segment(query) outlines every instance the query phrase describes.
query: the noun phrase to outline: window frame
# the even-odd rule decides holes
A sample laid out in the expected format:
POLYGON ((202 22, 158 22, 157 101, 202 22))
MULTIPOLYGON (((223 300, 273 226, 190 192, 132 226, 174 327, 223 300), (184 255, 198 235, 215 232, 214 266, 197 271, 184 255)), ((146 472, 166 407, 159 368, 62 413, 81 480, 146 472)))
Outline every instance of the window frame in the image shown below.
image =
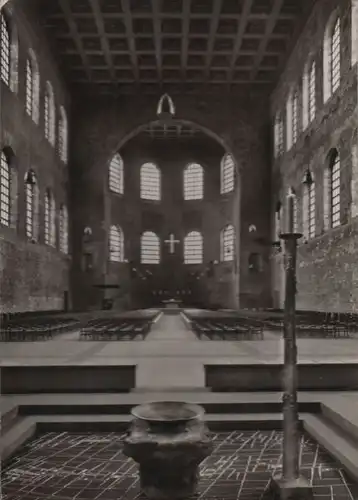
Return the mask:
POLYGON ((186 234, 184 241, 184 265, 199 265, 203 263, 204 251, 204 243, 203 236, 201 232, 196 230, 193 230, 186 234))
POLYGON ((140 170, 140 198, 144 201, 157 202, 161 201, 161 172, 158 166, 153 162, 146 162, 141 165, 140 170))
POLYGON ((204 196, 204 169, 202 165, 195 162, 191 162, 184 168, 183 173, 183 196, 185 201, 203 200, 204 196))

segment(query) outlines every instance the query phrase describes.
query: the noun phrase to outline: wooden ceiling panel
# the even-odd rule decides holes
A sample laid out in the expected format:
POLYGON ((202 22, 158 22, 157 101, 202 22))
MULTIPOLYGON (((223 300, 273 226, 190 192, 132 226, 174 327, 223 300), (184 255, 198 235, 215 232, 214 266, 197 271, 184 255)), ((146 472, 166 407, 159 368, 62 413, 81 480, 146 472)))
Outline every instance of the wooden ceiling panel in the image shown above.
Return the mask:
POLYGON ((176 92, 195 91, 224 91, 236 90, 241 83, 274 85, 281 67, 288 56, 288 48, 293 46, 294 38, 313 8, 314 0, 52 0, 40 0, 43 18, 42 22, 64 68, 70 83, 78 88, 86 84, 91 88, 100 88, 102 93, 109 89, 130 94, 129 80, 133 81, 132 92, 145 91, 156 93, 163 90, 176 92))

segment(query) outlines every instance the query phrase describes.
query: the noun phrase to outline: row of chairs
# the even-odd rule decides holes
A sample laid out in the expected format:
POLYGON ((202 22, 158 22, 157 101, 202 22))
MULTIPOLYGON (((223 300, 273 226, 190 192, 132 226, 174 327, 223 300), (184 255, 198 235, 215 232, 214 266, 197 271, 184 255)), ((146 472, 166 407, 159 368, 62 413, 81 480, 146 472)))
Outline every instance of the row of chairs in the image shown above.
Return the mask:
MULTIPOLYGON (((346 337, 348 338, 358 332, 358 321, 355 315, 347 313, 323 312, 302 312, 296 315, 296 332, 298 337, 342 338, 346 337)), ((269 320, 265 322, 268 329, 278 330, 282 330, 284 323, 283 319, 277 320, 269 320)))
POLYGON ((80 330, 79 337, 80 340, 110 341, 113 340, 134 340, 139 339, 144 340, 150 331, 151 323, 148 319, 139 319, 135 318, 131 319, 112 318, 104 319, 93 320, 89 322, 80 330))
POLYGON ((79 324, 78 320, 71 318, 45 318, 29 319, 30 320, 21 319, 15 319, 3 322, 0 329, 0 341, 6 342, 23 341, 37 341, 48 340, 59 334, 75 329, 79 324))
POLYGON ((230 340, 234 341, 241 340, 261 340, 264 338, 263 333, 264 329, 262 323, 258 321, 246 318, 198 318, 191 320, 191 327, 192 329, 199 339, 220 340, 230 340))

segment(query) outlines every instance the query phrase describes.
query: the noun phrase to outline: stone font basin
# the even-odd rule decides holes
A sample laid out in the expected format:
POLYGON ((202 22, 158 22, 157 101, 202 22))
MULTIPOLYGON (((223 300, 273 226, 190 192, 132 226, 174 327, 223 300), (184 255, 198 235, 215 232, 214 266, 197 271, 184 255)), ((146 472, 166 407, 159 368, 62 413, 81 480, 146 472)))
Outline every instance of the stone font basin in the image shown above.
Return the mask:
POLYGON ((141 490, 147 498, 154 500, 172 500, 189 498, 196 493, 199 478, 198 469, 199 465, 212 451, 213 446, 205 423, 203 419, 205 412, 201 406, 183 402, 165 401, 147 403, 134 407, 131 411, 134 418, 129 432, 124 442, 123 454, 134 459, 139 465, 139 470, 141 490))
POLYGON ((202 419, 204 415, 204 409, 198 405, 188 403, 173 401, 159 401, 157 402, 152 402, 143 404, 135 407, 131 410, 131 414, 136 418, 150 422, 165 423, 182 423, 197 419, 202 419))

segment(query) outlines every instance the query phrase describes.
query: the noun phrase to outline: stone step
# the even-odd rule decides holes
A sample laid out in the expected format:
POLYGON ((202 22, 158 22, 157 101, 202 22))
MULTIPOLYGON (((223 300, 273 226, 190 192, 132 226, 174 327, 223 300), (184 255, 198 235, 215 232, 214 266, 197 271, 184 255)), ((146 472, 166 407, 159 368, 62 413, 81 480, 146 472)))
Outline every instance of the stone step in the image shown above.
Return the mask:
MULTIPOLYGON (((43 415, 67 415, 65 414, 78 415, 90 414, 97 415, 107 415, 111 414, 122 415, 130 414, 133 407, 144 402, 161 401, 176 401, 175 392, 168 398, 148 397, 148 394, 143 393, 146 397, 141 400, 130 402, 123 402, 98 399, 94 400, 90 397, 84 400, 75 401, 71 398, 52 399, 48 401, 44 398, 43 400, 39 399, 32 401, 30 400, 20 403, 20 416, 43 415)), ((255 414, 266 413, 281 413, 282 409, 282 404, 278 401, 253 401, 233 402, 229 401, 208 402, 196 401, 191 397, 191 401, 201 405, 208 414, 244 414, 251 413, 255 414)), ((309 412, 318 413, 321 405, 317 402, 299 402, 298 406, 300 412, 309 412)), ((141 395, 140 390, 137 395, 141 395)))
MULTIPOLYGON (((341 399, 338 401, 331 401, 328 403, 321 403, 321 409, 322 413, 326 419, 330 421, 345 432, 351 437, 358 442, 358 406, 358 402, 354 401, 350 401, 346 402, 341 399)), ((356 444, 358 447, 358 443, 356 444)))
MULTIPOLYGON (((0 438, 0 454, 1 460, 6 460, 12 455, 28 440, 37 432, 114 432, 126 432, 132 419, 131 415, 95 415, 91 414, 77 415, 65 414, 67 415, 36 415, 22 418, 0 438)), ((282 413, 260 413, 262 414, 251 413, 241 414, 222 414, 218 415, 208 414, 204 416, 210 430, 217 430, 226 431, 250 429, 279 429, 282 425, 282 413)), ((305 419, 305 414, 301 414, 300 417, 305 419)))
POLYGON ((331 455, 337 460, 356 481, 358 481, 358 451, 357 444, 350 439, 350 436, 339 429, 322 415, 319 416, 310 414, 305 416, 303 423, 304 430, 309 434, 331 455))
POLYGON ((18 419, 16 423, 10 428, 9 428, 5 434, 1 436, 0 441, 0 460, 3 461, 9 458, 13 454, 28 440, 35 434, 37 425, 35 418, 31 417, 27 417, 18 419))
POLYGON ((18 405, 15 403, 2 400, 0 406, 0 435, 2 435, 17 421, 18 415, 18 405))
MULTIPOLYGON (((181 393, 185 392, 188 393, 193 393, 191 392, 197 393, 210 392, 210 388, 202 387, 203 386, 199 386, 197 387, 173 387, 170 392, 181 393)), ((148 394, 152 391, 152 387, 138 387, 133 389, 129 392, 134 393, 139 393, 148 394)), ((156 392, 163 392, 163 393, 167 392, 167 388, 165 387, 156 387, 156 392)))

